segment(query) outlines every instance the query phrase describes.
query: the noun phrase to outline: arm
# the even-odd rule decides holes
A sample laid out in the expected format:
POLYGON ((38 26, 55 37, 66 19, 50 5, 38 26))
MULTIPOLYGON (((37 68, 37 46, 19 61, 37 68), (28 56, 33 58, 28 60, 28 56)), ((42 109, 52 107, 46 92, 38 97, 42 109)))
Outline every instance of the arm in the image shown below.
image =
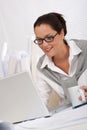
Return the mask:
MULTIPOLYGON (((57 91, 53 89, 51 85, 55 85, 56 84, 51 84, 50 86, 49 82, 51 82, 47 79, 45 79, 45 77, 38 72, 37 80, 35 84, 39 93, 40 96, 42 100, 45 104, 49 110, 52 110, 60 105, 61 99, 61 98, 57 92, 55 92, 57 91)), ((57 86, 58 88, 58 85, 57 86)))

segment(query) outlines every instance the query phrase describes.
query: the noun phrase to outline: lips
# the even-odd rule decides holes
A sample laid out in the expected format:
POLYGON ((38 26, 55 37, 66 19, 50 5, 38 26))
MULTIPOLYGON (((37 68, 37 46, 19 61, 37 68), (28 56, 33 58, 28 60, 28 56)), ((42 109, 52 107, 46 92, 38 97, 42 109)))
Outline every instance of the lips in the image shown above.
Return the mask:
POLYGON ((46 52, 50 52, 52 48, 47 48, 43 50, 46 52))

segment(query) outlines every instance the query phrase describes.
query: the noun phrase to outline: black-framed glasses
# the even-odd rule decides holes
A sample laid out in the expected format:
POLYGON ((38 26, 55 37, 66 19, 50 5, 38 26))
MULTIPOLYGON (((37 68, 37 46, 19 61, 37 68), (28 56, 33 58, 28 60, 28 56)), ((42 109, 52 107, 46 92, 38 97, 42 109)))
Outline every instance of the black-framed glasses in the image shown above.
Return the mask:
POLYGON ((47 42, 48 43, 52 42, 58 33, 54 34, 56 35, 49 35, 44 38, 36 38, 34 41, 35 44, 40 45, 44 42, 43 41, 47 42))

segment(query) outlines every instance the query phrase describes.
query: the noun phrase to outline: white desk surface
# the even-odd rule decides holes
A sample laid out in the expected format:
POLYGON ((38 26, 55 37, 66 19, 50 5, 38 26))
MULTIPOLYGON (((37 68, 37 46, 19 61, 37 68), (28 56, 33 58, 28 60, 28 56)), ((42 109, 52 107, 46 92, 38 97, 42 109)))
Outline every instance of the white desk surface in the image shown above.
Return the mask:
POLYGON ((57 130, 87 130, 87 123, 81 123, 81 124, 69 126, 64 128, 56 129, 57 130))
POLYGON ((38 130, 87 130, 87 105, 83 105, 85 106, 80 107, 77 109, 72 109, 70 108, 66 110, 55 114, 51 117, 47 118, 40 118, 35 120, 23 122, 16 125, 15 126, 15 130, 33 130, 31 129, 38 130))
MULTIPOLYGON (((62 128, 54 129, 51 130, 87 130, 87 123, 82 123, 80 124, 74 125, 62 128)), ((34 128, 30 128, 28 129, 29 128, 24 128, 17 126, 16 125, 15 130, 32 130, 34 128)), ((38 130, 42 130, 40 129, 35 129, 38 130)), ((46 128, 45 130, 47 130, 46 128)))

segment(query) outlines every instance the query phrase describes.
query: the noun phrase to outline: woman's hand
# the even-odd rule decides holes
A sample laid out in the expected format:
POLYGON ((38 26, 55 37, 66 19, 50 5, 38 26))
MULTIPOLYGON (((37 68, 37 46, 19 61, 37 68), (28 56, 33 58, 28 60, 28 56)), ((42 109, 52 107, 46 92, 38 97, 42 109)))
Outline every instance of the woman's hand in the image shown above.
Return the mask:
MULTIPOLYGON (((83 91, 84 89, 84 93, 86 101, 87 101, 87 86, 82 86, 80 87, 83 91)), ((79 99, 82 100, 82 97, 80 95, 79 99)))

